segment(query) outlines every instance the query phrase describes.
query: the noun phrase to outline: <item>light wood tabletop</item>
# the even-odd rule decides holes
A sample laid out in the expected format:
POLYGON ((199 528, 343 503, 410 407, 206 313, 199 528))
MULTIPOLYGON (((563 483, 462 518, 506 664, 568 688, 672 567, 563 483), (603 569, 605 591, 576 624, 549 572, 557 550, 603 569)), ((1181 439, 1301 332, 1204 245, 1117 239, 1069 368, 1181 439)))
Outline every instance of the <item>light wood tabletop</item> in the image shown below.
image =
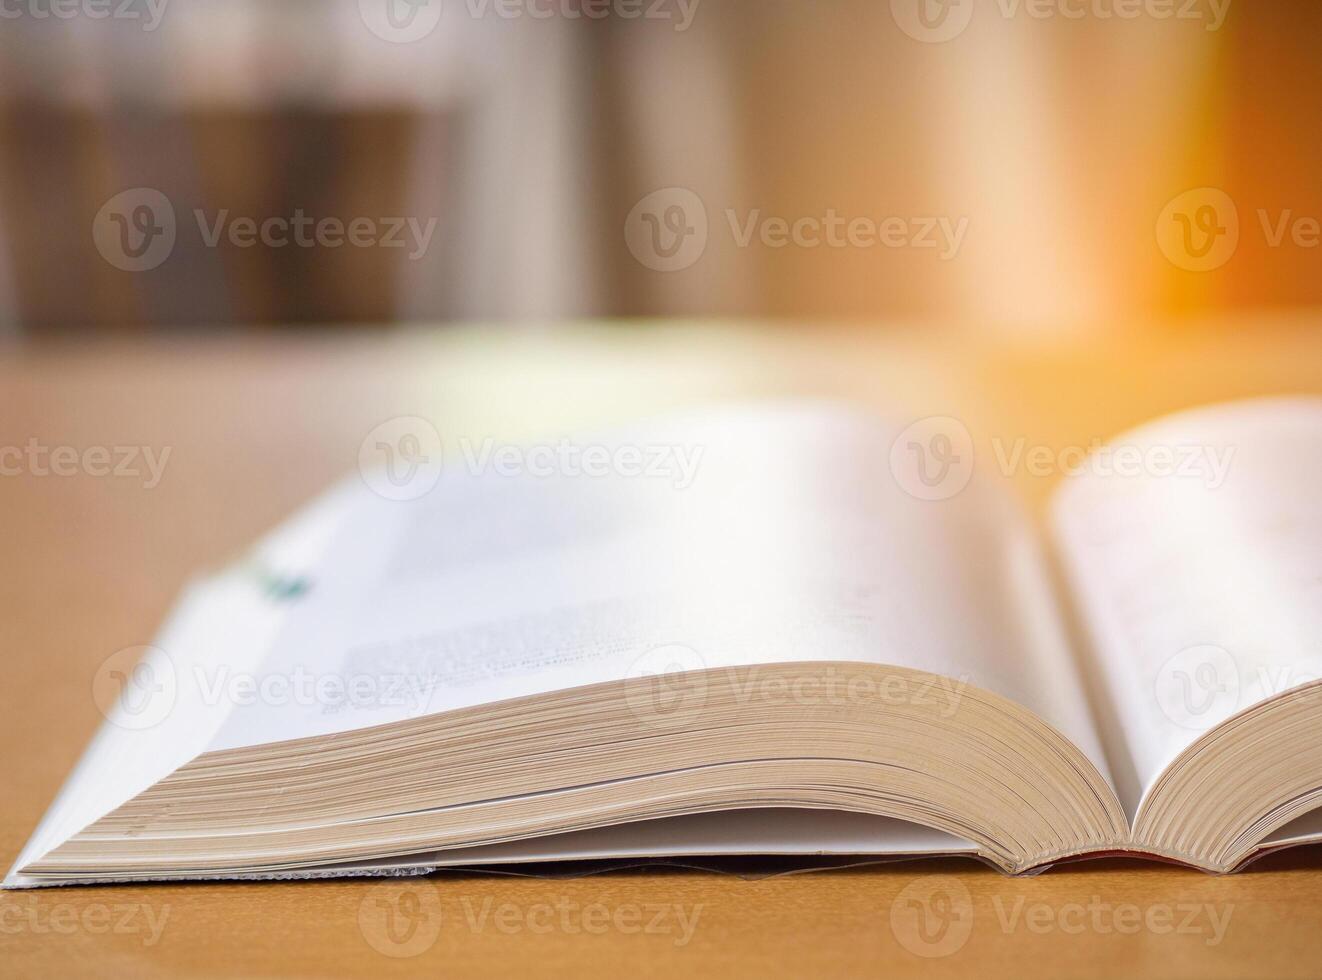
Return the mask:
MULTIPOLYGON (((980 455, 1016 441, 1058 450, 1089 444, 1173 409, 1236 397, 1322 391, 1321 315, 1154 328, 1109 337, 988 339, 972 332, 698 324, 437 329, 370 335, 295 334, 73 344, 12 351, 0 358, 0 446, 23 449, 0 456, 0 631, 5 683, 0 686, 0 730, 5 760, 0 860, 11 863, 101 720, 90 690, 95 669, 114 651, 148 642, 188 576, 226 561, 335 478, 354 470, 362 437, 383 420, 407 414, 434 418, 444 435, 517 439, 590 427, 703 401, 791 394, 851 398, 901 418, 945 415, 965 421, 980 455), (115 462, 139 446, 134 464, 103 466, 93 447, 105 447, 115 462), (53 462, 59 446, 78 450, 68 476, 53 462)), ((1235 877, 1130 862, 1096 861, 1013 880, 972 862, 928 861, 750 880, 678 869, 629 871, 569 880, 448 874, 394 884, 353 881, 62 888, 0 894, 0 975, 185 975, 552 975, 819 976, 1298 977, 1322 975, 1322 855, 1298 852, 1276 856, 1235 877)), ((1059 474, 1001 467, 1022 498, 1039 508, 1059 474)))

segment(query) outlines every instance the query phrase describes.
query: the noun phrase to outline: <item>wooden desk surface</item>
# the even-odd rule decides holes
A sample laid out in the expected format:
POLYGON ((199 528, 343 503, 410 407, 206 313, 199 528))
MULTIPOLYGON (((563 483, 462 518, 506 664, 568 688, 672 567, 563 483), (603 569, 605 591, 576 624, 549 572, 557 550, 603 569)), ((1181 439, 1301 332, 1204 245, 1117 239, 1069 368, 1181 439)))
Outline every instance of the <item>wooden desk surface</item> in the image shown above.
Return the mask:
MULTIPOLYGON (((583 426, 713 398, 792 393, 860 398, 901 416, 951 415, 966 421, 982 454, 995 438, 1061 448, 1081 445, 1177 407, 1256 394, 1322 391, 1322 335, 1313 323, 1264 320, 1249 330, 1195 340, 990 346, 957 337, 677 326, 668 330, 585 326, 556 333, 472 329, 369 337, 201 340, 66 347, 0 358, 0 446, 147 446, 170 454, 158 485, 149 476, 38 475, 29 467, 0 477, 0 631, 5 683, 0 686, 0 729, 5 758, 0 860, 11 863, 100 720, 89 686, 97 665, 119 648, 147 643, 189 573, 223 561, 355 463, 360 440, 375 424, 398 414, 433 416, 445 433, 517 438, 583 426)), ((1279 855, 1246 874, 1224 878, 1134 863, 1098 862, 1013 881, 972 863, 940 861, 748 881, 667 869, 569 881, 444 875, 413 883, 407 899, 364 882, 70 888, 0 894, 0 975, 385 975, 418 970, 441 976, 532 971, 571 977, 595 970, 647 975, 1030 976, 1304 977, 1322 974, 1322 856, 1279 855)), ((1055 477, 1015 471, 1014 481, 1027 500, 1040 504, 1055 477)))

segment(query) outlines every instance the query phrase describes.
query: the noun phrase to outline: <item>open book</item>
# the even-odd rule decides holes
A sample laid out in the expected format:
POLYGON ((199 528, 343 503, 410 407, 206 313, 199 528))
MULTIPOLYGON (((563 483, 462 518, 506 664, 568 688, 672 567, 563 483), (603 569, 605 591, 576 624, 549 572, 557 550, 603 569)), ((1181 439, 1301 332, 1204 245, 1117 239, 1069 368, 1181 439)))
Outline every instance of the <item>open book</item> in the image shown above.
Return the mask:
POLYGON ((10 873, 9 886, 144 879, 374 874, 517 862, 753 854, 834 857, 962 853, 1016 874, 1082 855, 1133 852, 1224 873, 1271 849, 1322 838, 1322 627, 1322 400, 1280 399, 1200 410, 1157 422, 1075 459, 1040 532, 1004 490, 1019 449, 1007 442, 978 457, 957 422, 933 420, 903 430, 836 406, 808 404, 717 409, 638 427, 589 444, 447 446, 443 464, 415 434, 378 443, 385 466, 345 481, 255 548, 241 564, 192 586, 152 646, 111 656, 92 687, 108 719, 10 873))

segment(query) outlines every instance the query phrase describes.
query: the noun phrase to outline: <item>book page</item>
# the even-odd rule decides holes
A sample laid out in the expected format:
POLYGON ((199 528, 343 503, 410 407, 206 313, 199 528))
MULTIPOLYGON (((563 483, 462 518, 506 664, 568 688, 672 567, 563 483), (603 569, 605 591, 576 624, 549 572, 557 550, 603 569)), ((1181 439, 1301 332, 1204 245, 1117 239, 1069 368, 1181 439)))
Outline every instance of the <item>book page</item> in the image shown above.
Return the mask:
POLYGON ((587 442, 515 447, 447 446, 444 465, 425 492, 406 500, 369 473, 349 519, 297 602, 250 690, 277 692, 237 703, 210 748, 221 749, 348 730, 526 695, 653 673, 797 661, 853 661, 906 666, 945 675, 952 690, 974 684, 1004 695, 1036 712, 1075 742, 1105 775, 1105 762, 1047 582, 1039 544, 1018 510, 976 475, 949 499, 922 499, 891 464, 899 429, 831 406, 793 406, 716 409, 587 442), (600 465, 589 475, 582 468, 592 447, 600 465), (284 696, 301 686, 311 697, 284 696))
POLYGON ((223 725, 234 705, 217 678, 255 676, 286 615, 288 596, 279 586, 282 579, 295 580, 316 563, 346 512, 343 488, 324 494, 270 534, 237 566, 190 583, 149 647, 122 651, 106 660, 93 678, 91 692, 105 720, 4 880, 7 887, 36 884, 16 871, 202 753, 223 725))
POLYGON ((1240 403, 1181 414, 1119 438, 1060 489, 1053 505, 1054 534, 1091 644, 1099 697, 1110 705, 1114 716, 1102 726, 1109 753, 1128 762, 1114 767, 1122 801, 1132 821, 1143 796, 1169 764, 1207 730, 1263 700, 1322 676, 1322 510, 1317 489, 1322 483, 1322 400, 1279 399, 1240 403))
MULTIPOLYGON (((602 446, 614 462, 603 472, 517 467, 517 453, 490 471, 459 454, 426 492, 401 500, 371 470, 343 481, 256 546, 239 565, 190 589, 142 662, 106 665, 106 722, 14 866, 20 868, 204 751, 344 731, 517 696, 651 673, 815 659, 893 664, 944 674, 953 694, 970 684, 995 691, 1035 711, 1078 745, 1106 777, 1105 760, 1048 584, 1040 545, 1018 509, 973 473, 960 476, 950 497, 935 499, 892 463, 912 447, 893 427, 828 405, 716 410, 576 446, 602 446), (626 466, 630 446, 643 464, 626 466)), ((891 854, 917 850, 912 834, 936 834, 912 827, 870 839, 865 850, 891 854)), ((856 848, 824 822, 819 833, 793 836, 792 849, 856 848)), ((35 884, 12 870, 8 886, 35 884)), ((940 851, 965 847, 939 836, 940 851)))

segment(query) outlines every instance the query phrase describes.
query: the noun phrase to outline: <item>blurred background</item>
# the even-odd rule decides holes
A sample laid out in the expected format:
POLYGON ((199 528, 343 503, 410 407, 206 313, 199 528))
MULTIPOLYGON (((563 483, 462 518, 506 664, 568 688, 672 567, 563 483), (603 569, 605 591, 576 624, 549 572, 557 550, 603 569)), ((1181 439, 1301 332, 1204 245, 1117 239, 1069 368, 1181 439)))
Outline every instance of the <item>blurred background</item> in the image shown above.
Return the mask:
POLYGON ((1288 0, 608 0, 5 0, 0 1, 0 334, 17 341, 74 333, 200 331, 452 321, 564 321, 582 317, 695 316, 866 320, 877 325, 956 320, 989 332, 1107 331, 1318 303, 1322 79, 1322 5, 1288 0))

